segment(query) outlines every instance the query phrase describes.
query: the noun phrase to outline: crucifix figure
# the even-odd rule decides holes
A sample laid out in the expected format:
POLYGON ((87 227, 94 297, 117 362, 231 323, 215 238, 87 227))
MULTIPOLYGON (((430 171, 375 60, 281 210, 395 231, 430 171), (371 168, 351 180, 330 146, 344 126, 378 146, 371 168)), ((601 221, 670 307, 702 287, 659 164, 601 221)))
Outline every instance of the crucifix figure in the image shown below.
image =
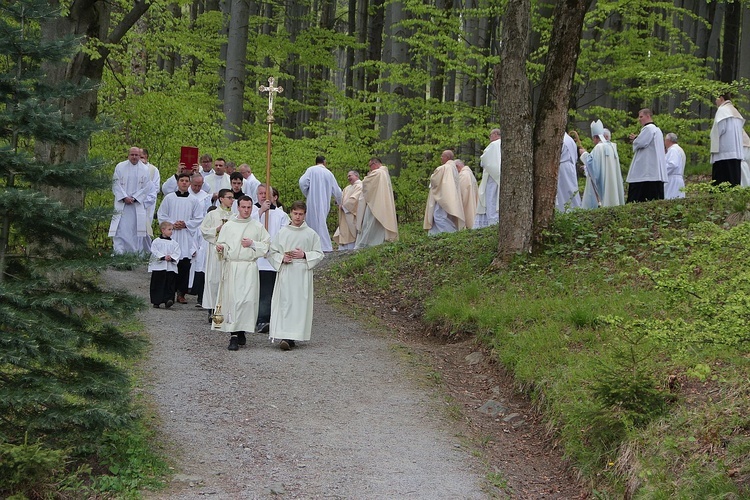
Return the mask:
POLYGON ((259 89, 260 92, 268 92, 268 102, 267 121, 270 125, 274 120, 273 113, 273 103, 275 94, 284 92, 282 86, 275 87, 275 78, 270 76, 268 80, 269 84, 268 86, 261 85, 259 89))

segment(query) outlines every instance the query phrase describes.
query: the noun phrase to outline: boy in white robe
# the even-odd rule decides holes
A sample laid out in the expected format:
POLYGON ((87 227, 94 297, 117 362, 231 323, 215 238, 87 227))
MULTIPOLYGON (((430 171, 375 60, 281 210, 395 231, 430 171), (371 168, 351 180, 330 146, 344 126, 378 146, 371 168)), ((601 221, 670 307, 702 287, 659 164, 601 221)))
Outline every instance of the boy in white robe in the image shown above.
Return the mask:
POLYGON ((307 207, 303 201, 295 201, 290 208, 291 224, 280 229, 272 244, 268 259, 277 271, 276 281, 271 303, 271 318, 269 336, 272 342, 281 338, 280 348, 286 351, 294 347, 296 341, 309 341, 311 336, 313 313, 313 268, 324 258, 319 235, 305 223, 307 207))
POLYGON ((150 248, 151 254, 147 271, 151 273, 150 288, 150 299, 154 308, 159 308, 161 303, 164 303, 166 308, 170 308, 174 302, 177 274, 177 263, 180 258, 180 248, 178 243, 171 239, 173 231, 173 223, 163 221, 160 225, 161 236, 153 241, 150 248))
POLYGON ((208 310, 209 323, 216 304, 221 276, 221 267, 218 254, 215 245, 219 233, 224 224, 233 216, 231 208, 235 199, 229 189, 221 189, 218 194, 218 207, 206 214, 200 226, 200 232, 203 239, 207 242, 204 289, 201 303, 204 309, 208 310))
POLYGON ((221 322, 214 316, 213 329, 231 333, 228 349, 234 351, 246 343, 245 331, 255 331, 257 319, 260 287, 257 259, 264 256, 267 252, 270 244, 270 237, 268 233, 258 221, 251 218, 253 204, 250 196, 244 196, 238 200, 238 214, 221 228, 216 241, 216 249, 222 260, 222 272, 216 309, 220 307, 223 318, 221 322))

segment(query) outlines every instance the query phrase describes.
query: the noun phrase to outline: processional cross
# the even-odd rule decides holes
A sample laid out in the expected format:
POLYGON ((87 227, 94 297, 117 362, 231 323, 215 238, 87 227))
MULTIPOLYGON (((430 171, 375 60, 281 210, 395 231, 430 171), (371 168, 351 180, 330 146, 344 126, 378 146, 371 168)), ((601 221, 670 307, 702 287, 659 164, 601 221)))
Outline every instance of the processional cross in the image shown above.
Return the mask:
MULTIPOLYGON (((272 126, 274 122, 274 111, 273 106, 275 94, 284 92, 281 86, 275 87, 275 77, 269 77, 268 82, 270 82, 268 86, 262 85, 258 88, 261 93, 268 92, 268 103, 267 118, 266 120, 268 125, 267 144, 266 182, 266 187, 267 199, 273 201, 273 193, 270 182, 271 154, 271 148, 272 126)), ((265 228, 268 229, 269 217, 268 213, 266 213, 265 228)))

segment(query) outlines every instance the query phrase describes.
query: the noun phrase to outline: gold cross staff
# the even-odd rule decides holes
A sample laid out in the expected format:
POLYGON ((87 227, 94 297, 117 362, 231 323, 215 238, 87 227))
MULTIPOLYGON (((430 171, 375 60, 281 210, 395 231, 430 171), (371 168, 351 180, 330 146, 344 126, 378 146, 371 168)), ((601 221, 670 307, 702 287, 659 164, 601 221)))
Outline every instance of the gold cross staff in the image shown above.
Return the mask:
POLYGON ((259 90, 261 93, 268 92, 268 102, 267 121, 269 124, 274 122, 273 111, 274 113, 273 106, 274 98, 275 94, 283 92, 283 87, 280 86, 276 87, 274 86, 275 82, 275 77, 269 77, 268 82, 269 82, 269 86, 260 85, 259 90))
MULTIPOLYGON (((261 93, 268 92, 268 100, 267 121, 268 125, 267 144, 266 182, 266 188, 267 198, 273 202, 273 191, 270 182, 271 156, 271 148, 272 126, 274 120, 273 111, 273 103, 275 94, 283 92, 282 86, 274 87, 275 81, 274 77, 269 77, 268 81, 270 85, 266 86, 262 85, 258 88, 261 93)), ((269 211, 266 212, 265 227, 268 231, 269 223, 269 211)))

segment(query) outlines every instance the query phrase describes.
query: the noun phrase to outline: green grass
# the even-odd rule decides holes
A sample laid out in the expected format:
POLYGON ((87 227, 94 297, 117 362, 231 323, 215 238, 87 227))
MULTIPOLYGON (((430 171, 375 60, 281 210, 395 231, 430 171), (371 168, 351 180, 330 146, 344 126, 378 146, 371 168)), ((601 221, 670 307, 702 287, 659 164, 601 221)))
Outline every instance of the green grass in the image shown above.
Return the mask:
POLYGON ((545 246, 534 256, 519 257, 501 272, 490 269, 497 245, 497 228, 427 237, 417 224, 400 227, 402 241, 359 252, 328 271, 326 279, 349 284, 388 304, 398 303, 401 310, 423 310, 422 322, 449 339, 474 335, 492 348, 496 357, 528 391, 560 438, 566 453, 599 497, 670 498, 717 498, 750 495, 750 359, 747 355, 750 335, 750 224, 734 214, 750 211, 750 190, 740 189, 714 194, 705 184, 690 189, 688 198, 558 215, 545 238, 545 246))

